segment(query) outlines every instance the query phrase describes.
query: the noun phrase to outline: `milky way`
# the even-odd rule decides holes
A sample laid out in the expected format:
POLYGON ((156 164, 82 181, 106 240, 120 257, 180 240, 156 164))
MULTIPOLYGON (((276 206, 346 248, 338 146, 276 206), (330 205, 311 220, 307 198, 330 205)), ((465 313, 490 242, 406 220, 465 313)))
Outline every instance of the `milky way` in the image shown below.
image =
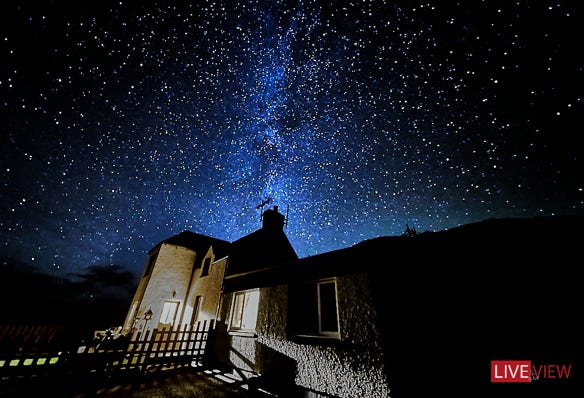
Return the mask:
POLYGON ((372 237, 401 234, 408 225, 420 231, 434 231, 491 218, 583 213, 582 149, 576 138, 582 133, 584 64, 580 60, 583 19, 578 1, 488 1, 446 2, 389 1, 281 2, 275 1, 127 2, 3 1, 0 34, 0 106, 1 128, 0 255, 63 275, 94 265, 120 264, 139 275, 146 261, 146 252, 158 242, 185 229, 231 242, 261 227, 258 205, 268 198, 288 217, 287 235, 300 257, 346 247, 372 237))

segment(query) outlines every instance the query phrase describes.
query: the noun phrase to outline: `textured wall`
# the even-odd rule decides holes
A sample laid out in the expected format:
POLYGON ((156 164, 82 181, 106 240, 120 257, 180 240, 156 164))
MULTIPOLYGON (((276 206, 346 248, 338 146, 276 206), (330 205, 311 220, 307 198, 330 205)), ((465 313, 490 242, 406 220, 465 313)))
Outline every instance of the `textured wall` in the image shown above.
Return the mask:
POLYGON ((152 328, 157 327, 161 314, 163 305, 166 300, 180 301, 178 314, 182 313, 184 302, 186 296, 192 270, 196 255, 194 251, 179 246, 163 243, 160 248, 159 254, 150 276, 141 305, 142 313, 151 307, 153 314, 152 319, 148 324, 148 328, 152 328))
MULTIPOLYGON (((387 398, 390 391, 384 366, 382 350, 379 340, 379 332, 375 327, 376 314, 373 307, 368 280, 366 274, 357 274, 350 277, 337 278, 337 285, 341 341, 322 343, 301 343, 293 341, 287 335, 287 304, 288 292, 287 285, 261 289, 257 327, 258 337, 229 336, 231 347, 229 359, 235 366, 259 373, 280 383, 292 382, 305 388, 341 397, 356 397, 387 398)), ((229 313, 227 309, 231 303, 231 295, 226 295, 221 319, 228 320, 229 313)))
POLYGON ((215 319, 221 296, 221 291, 223 279, 227 261, 226 257, 215 262, 212 250, 208 252, 204 257, 211 257, 212 261, 211 265, 209 269, 208 275, 201 277, 202 267, 199 267, 195 270, 186 302, 185 310, 182 319, 182 324, 188 324, 192 319, 193 307, 195 302, 196 296, 203 296, 201 307, 199 311, 199 315, 197 320, 204 320, 215 319))

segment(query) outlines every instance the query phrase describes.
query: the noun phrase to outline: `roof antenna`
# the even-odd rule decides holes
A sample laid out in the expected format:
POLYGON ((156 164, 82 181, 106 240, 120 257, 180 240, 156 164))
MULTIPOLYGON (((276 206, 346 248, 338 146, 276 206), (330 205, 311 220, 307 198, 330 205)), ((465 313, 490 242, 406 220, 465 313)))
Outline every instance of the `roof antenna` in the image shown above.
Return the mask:
POLYGON ((288 220, 289 208, 289 204, 287 204, 287 207, 286 214, 284 222, 284 225, 287 229, 288 224, 288 220))
POLYGON ((272 199, 268 197, 268 198, 255 207, 255 209, 259 209, 260 211, 260 221, 264 220, 263 219, 263 207, 270 203, 271 203, 272 199))

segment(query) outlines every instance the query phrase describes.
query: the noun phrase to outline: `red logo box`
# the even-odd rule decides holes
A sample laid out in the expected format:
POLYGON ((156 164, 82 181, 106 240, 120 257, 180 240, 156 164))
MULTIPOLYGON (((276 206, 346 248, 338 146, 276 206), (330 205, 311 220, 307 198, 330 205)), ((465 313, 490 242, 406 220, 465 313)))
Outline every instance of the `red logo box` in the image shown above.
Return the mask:
POLYGON ((531 361, 527 360, 491 360, 491 383, 527 383, 531 382, 531 361))

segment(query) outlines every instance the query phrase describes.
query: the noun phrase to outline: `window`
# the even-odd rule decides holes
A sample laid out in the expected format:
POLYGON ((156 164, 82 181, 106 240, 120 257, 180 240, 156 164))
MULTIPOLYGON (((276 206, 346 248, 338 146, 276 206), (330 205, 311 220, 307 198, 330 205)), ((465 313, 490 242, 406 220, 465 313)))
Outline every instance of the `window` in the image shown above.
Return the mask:
POLYGON ((195 302, 194 302, 192 318, 192 323, 196 322, 198 319, 199 314, 202 302, 203 296, 199 295, 195 297, 195 302))
POLYGON ((209 271, 211 263, 211 258, 209 257, 204 259, 203 265, 202 269, 201 276, 205 276, 209 274, 209 271))
POLYGON ((129 330, 131 330, 134 326, 136 322, 136 313, 138 306, 139 302, 135 301, 132 305, 129 316, 128 316, 126 325, 125 325, 124 329, 129 330))
POLYGON ((292 333, 301 336, 340 338, 339 329, 338 316, 336 279, 326 279, 304 283, 291 287, 290 294, 290 326, 292 333))
POLYGON ((338 323, 336 290, 336 284, 334 280, 331 281, 317 282, 319 323, 319 334, 338 334, 339 330, 338 323))
POLYGON ((162 312, 159 323, 165 325, 169 325, 173 326, 176 316, 179 302, 175 301, 166 301, 163 307, 162 312))
POLYGON ((235 331, 255 331, 259 300, 259 290, 251 290, 247 291, 234 292, 230 326, 230 330, 235 331))

